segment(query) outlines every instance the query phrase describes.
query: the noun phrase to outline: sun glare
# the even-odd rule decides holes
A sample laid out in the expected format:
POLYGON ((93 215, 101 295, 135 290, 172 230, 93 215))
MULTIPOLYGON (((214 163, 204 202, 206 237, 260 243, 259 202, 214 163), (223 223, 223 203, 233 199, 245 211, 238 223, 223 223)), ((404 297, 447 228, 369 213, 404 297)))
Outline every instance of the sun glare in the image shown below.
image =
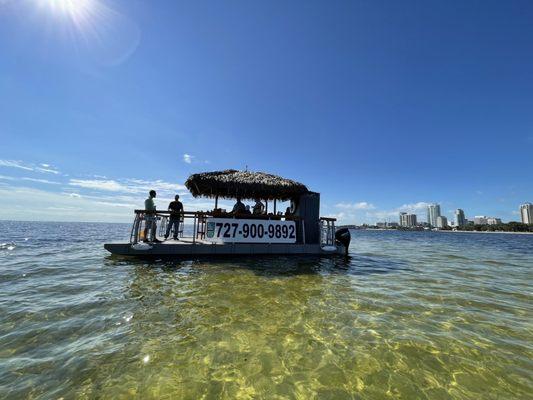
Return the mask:
POLYGON ((42 3, 47 6, 53 14, 61 15, 68 18, 78 27, 90 22, 91 16, 94 12, 95 4, 96 0, 41 0, 42 3))
POLYGON ((138 47, 140 39, 140 31, 136 23, 125 15, 111 7, 112 0, 30 0, 36 7, 38 17, 47 34, 54 35, 53 37, 74 46, 77 55, 84 58, 87 62, 96 62, 100 65, 116 65, 127 59, 138 47))

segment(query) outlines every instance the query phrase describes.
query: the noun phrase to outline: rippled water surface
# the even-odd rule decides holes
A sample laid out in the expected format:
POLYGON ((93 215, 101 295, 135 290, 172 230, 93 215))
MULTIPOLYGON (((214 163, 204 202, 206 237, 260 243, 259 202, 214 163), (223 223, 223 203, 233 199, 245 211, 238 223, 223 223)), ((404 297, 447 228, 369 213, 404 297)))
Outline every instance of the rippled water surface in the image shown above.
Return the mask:
POLYGON ((130 226, 120 224, 0 223, 0 398, 163 399, 271 398, 284 399, 519 399, 532 398, 533 388, 533 236, 520 235, 353 231, 350 259, 284 258, 253 258, 217 261, 147 262, 110 256, 103 248, 103 242, 127 238, 130 226))

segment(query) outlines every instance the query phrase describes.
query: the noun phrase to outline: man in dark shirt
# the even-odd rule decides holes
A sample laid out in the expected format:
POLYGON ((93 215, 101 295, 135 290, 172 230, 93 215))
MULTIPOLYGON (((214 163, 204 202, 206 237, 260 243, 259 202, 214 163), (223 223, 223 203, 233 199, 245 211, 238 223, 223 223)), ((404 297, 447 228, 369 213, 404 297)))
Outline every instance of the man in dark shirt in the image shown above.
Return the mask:
POLYGON ((232 210, 232 214, 244 214, 246 210, 246 208, 244 204, 242 202, 240 197, 237 197, 237 201, 232 210))
POLYGON ((183 210, 183 206, 179 199, 179 195, 175 195, 175 201, 169 202, 168 210, 171 211, 169 221, 164 239, 168 239, 171 230, 174 225, 173 236, 174 240, 178 240, 179 225, 181 220, 183 210))

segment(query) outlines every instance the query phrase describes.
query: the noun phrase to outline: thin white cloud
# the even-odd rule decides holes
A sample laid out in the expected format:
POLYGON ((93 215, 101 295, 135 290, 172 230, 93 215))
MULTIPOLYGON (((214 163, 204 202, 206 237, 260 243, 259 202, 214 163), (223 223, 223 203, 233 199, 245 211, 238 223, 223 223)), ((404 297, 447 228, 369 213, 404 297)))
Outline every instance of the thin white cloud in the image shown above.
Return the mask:
POLYGON ((54 169, 48 168, 37 167, 36 169, 35 167, 35 171, 40 172, 46 173, 59 174, 59 171, 54 169))
POLYGON ((387 210, 378 210, 370 211, 366 213, 366 217, 370 223, 393 219, 397 219, 400 212, 406 212, 416 214, 419 216, 425 217, 427 208, 430 203, 421 201, 420 202, 404 204, 396 208, 387 210))
POLYGON ((24 177, 20 179, 22 180, 34 182, 41 183, 58 185, 62 183, 58 182, 57 182, 44 179, 39 179, 27 177, 24 177))
POLYGON ((180 184, 172 183, 161 180, 150 181, 146 180, 134 179, 126 179, 124 183, 138 192, 146 192, 149 190, 176 192, 187 190, 185 186, 180 184))
POLYGON ((100 204, 105 206, 116 207, 125 207, 130 209, 134 209, 136 206, 136 204, 122 203, 111 202, 103 201, 98 201, 95 203, 100 204))
POLYGON ((166 193, 175 193, 186 190, 185 186, 160 180, 151 181, 138 179, 126 179, 122 180, 104 179, 70 179, 68 184, 72 186, 99 191, 132 193, 148 193, 149 190, 154 190, 166 193))
POLYGON ((346 223, 346 220, 356 216, 352 215, 354 214, 348 214, 344 212, 340 212, 338 213, 330 214, 326 215, 331 218, 336 218, 338 223, 346 223))
POLYGON ((128 187, 122 185, 116 181, 112 180, 105 180, 97 179, 93 180, 75 179, 70 179, 69 185, 74 186, 80 187, 88 189, 93 189, 97 190, 118 192, 119 191, 129 191, 128 187))
POLYGON ((20 161, 12 160, 4 160, 0 159, 0 166, 5 167, 12 168, 16 168, 31 171, 35 170, 33 169, 35 168, 26 165, 20 161))
POLYGON ((4 167, 22 169, 27 171, 31 171, 45 173, 59 174, 59 171, 54 167, 49 164, 43 164, 37 165, 25 163, 19 160, 8 160, 0 159, 0 166, 4 167))
POLYGON ((418 202, 416 203, 404 204, 396 209, 399 213, 400 211, 409 212, 414 212, 423 210, 427 210, 427 207, 431 204, 427 202, 418 202))
POLYGON ((60 182, 50 181, 45 179, 41 179, 28 177, 14 177, 10 176, 0 175, 0 179, 4 180, 15 181, 29 181, 39 183, 52 184, 57 185, 61 184, 60 182))
POLYGON ((189 154, 185 153, 184 155, 183 153, 183 161, 186 163, 191 164, 194 157, 195 156, 193 156, 189 154))
POLYGON ((399 213, 399 211, 395 210, 380 210, 382 211, 377 211, 366 213, 366 217, 370 219, 372 222, 378 220, 384 220, 389 219, 393 217, 398 217, 399 213))
POLYGON ((376 208, 373 204, 367 202, 363 202, 351 203, 342 202, 335 205, 336 209, 337 208, 348 210, 372 210, 376 208))

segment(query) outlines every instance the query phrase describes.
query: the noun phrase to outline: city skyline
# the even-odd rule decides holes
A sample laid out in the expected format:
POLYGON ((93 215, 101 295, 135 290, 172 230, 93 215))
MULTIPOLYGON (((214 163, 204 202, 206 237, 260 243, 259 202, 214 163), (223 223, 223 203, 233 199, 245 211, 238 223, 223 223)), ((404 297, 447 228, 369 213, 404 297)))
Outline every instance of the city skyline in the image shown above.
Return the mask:
POLYGON ((419 220, 417 215, 403 211, 399 211, 395 222, 392 217, 382 221, 376 221, 375 225, 382 227, 390 226, 411 227, 429 225, 427 226, 440 228, 448 226, 453 226, 455 227, 464 226, 470 223, 477 225, 495 225, 507 222, 520 222, 528 224, 533 223, 531 218, 533 210, 533 204, 527 203, 520 205, 518 214, 520 218, 510 221, 504 221, 500 218, 495 216, 477 215, 467 218, 464 210, 459 208, 454 211, 452 219, 446 216, 441 214, 440 204, 436 203, 427 204, 425 215, 426 215, 426 220, 419 220), (434 223, 429 222, 433 215, 434 223))

